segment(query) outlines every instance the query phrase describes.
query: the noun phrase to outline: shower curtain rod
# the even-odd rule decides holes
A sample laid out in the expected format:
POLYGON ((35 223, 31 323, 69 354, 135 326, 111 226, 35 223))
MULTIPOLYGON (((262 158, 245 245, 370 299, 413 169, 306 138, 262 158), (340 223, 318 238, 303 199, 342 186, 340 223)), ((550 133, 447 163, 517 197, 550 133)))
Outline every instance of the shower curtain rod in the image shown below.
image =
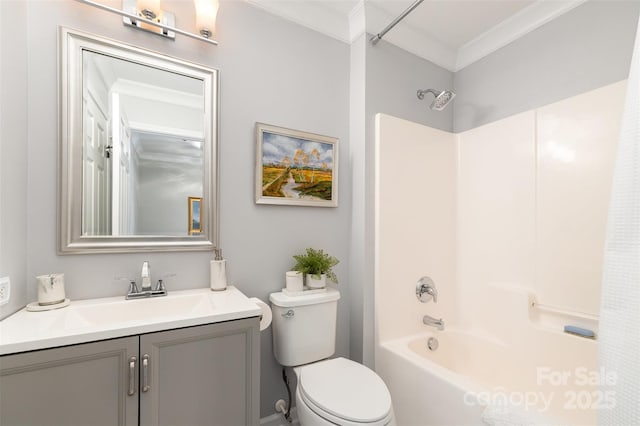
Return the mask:
POLYGON ((406 9, 402 14, 395 19, 386 27, 379 33, 371 38, 370 40, 373 45, 377 44, 381 40, 384 35, 396 25, 417 7, 421 3, 425 0, 416 0, 413 4, 406 9))

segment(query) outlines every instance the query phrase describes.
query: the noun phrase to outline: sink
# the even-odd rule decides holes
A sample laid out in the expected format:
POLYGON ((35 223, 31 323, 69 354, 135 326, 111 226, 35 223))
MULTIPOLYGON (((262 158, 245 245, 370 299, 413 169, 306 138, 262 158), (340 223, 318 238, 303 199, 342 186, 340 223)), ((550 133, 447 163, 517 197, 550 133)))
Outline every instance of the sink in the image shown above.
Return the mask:
POLYGON ((225 291, 213 292, 208 288, 172 291, 167 296, 130 300, 125 300, 124 296, 73 301, 67 306, 59 309, 37 312, 30 312, 24 309, 0 321, 0 355, 36 350, 160 331, 260 316, 261 312, 259 307, 234 286, 228 286, 225 291))
POLYGON ((107 323, 116 323, 190 316, 199 315, 206 315, 213 308, 212 303, 207 294, 178 294, 174 295, 170 294, 166 296, 132 300, 123 299, 100 303, 79 305, 75 307, 75 313, 90 325, 101 325, 107 323))

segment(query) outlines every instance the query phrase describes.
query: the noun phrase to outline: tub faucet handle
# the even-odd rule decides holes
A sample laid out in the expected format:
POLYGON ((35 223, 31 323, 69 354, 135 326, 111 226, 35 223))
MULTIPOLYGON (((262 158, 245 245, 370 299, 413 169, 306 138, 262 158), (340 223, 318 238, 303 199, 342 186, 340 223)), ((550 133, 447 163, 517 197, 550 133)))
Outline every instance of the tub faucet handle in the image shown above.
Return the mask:
POLYGON ((433 299, 434 303, 437 303, 437 299, 438 293, 434 282, 431 278, 427 276, 422 276, 418 281, 416 285, 416 296, 421 303, 426 303, 433 299))
POLYGON ((427 287, 424 292, 432 296, 434 303, 437 303, 437 297, 438 293, 435 287, 427 287))

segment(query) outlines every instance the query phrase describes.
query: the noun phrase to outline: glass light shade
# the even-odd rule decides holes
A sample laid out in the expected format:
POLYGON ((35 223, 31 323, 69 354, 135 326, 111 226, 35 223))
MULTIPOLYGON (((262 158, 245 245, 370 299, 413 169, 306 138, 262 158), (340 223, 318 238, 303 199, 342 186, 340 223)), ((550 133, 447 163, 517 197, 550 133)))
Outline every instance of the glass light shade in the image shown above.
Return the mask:
POLYGON ((196 16, 196 29, 205 37, 210 37, 215 31, 215 23, 220 1, 216 0, 194 0, 196 16))
POLYGON ((161 10, 160 5, 160 0, 137 0, 137 9, 144 15, 149 19, 152 19, 160 15, 161 10), (153 17, 149 17, 145 11, 153 12, 153 17))

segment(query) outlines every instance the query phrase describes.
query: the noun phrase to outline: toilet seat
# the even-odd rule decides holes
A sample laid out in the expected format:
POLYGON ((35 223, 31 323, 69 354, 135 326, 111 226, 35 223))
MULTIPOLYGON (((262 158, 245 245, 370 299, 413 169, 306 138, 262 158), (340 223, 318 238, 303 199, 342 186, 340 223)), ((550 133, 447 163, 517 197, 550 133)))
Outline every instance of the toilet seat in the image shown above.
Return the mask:
POLYGON ((319 416, 336 424, 345 425, 360 425, 375 426, 388 424, 393 416, 389 391, 383 381, 375 372, 360 364, 344 358, 337 358, 307 365, 297 368, 299 397, 309 408, 319 416))

